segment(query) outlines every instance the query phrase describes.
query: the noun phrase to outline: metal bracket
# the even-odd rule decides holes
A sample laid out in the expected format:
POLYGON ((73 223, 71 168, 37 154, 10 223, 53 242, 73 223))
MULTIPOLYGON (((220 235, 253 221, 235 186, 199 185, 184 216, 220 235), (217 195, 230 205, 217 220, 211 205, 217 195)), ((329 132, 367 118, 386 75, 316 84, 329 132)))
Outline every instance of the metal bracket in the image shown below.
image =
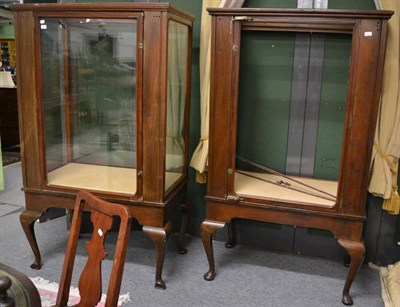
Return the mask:
POLYGON ((238 201, 242 199, 241 198, 235 195, 226 195, 226 200, 234 201, 238 201))
POLYGON ((249 21, 253 20, 253 17, 247 16, 234 16, 233 18, 232 16, 232 21, 249 21))
POLYGON ((249 21, 253 20, 253 17, 247 16, 233 16, 231 21, 230 28, 230 34, 232 34, 233 24, 234 21, 249 21))

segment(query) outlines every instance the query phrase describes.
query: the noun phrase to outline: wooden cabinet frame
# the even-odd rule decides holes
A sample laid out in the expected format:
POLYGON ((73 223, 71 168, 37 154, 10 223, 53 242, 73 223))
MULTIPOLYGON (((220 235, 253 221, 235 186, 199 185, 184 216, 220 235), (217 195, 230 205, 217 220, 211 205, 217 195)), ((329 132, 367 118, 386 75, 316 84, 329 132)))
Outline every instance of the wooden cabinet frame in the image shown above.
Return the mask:
POLYGON ((209 9, 212 19, 210 113, 210 146, 208 172, 207 207, 207 216, 201 227, 201 235, 210 266, 204 278, 211 281, 215 276, 215 266, 211 239, 214 232, 228 224, 230 238, 227 246, 233 246, 231 222, 233 218, 238 218, 324 229, 330 231, 351 256, 350 266, 343 292, 343 304, 352 305, 349 289, 362 262, 365 249, 362 237, 370 162, 379 102, 386 41, 387 21, 394 12, 384 11, 305 10, 287 9, 248 9, 209 9), (333 207, 325 207, 276 199, 265 199, 258 197, 236 195, 234 188, 238 99, 240 51, 240 38, 242 30, 257 31, 343 33, 352 35, 351 59, 346 111, 336 203, 333 207))
MULTIPOLYGON (((137 23, 137 72, 136 76, 137 163, 137 189, 134 195, 98 191, 94 191, 96 195, 109 201, 124 204, 154 242, 157 250, 156 287, 166 288, 161 276, 167 239, 172 229, 172 217, 182 211, 182 220, 178 248, 180 253, 186 252, 183 246, 183 237, 186 230, 188 203, 186 196, 186 189, 188 177, 188 157, 191 52, 192 30, 194 17, 172 5, 155 3, 151 4, 136 4, 110 3, 108 4, 37 4, 13 5, 11 9, 15 12, 18 76, 18 97, 23 179, 23 191, 25 192, 26 208, 20 217, 22 226, 35 256, 35 260, 31 267, 37 269, 41 268, 41 257, 34 231, 34 222, 51 207, 73 209, 78 188, 54 186, 48 185, 45 158, 44 134, 43 95, 42 90, 39 30, 39 18, 45 17, 50 18, 64 17, 82 18, 136 19, 137 23), (168 23, 171 19, 187 27, 188 33, 186 68, 186 82, 184 137, 185 141, 185 161, 181 177, 169 189, 165 189, 166 132, 168 23)), ((67 69, 64 78, 69 81, 67 69)), ((67 59, 64 66, 68 66, 67 59)))

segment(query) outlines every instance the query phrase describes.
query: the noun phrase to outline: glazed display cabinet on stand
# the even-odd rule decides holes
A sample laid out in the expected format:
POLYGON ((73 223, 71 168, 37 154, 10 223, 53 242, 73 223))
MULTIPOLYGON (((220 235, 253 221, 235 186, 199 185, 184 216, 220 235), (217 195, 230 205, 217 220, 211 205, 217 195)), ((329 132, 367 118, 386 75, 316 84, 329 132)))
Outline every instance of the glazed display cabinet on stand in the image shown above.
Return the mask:
POLYGON ((154 242, 157 254, 156 287, 165 288, 162 273, 166 241, 172 229, 172 218, 183 213, 178 246, 181 253, 185 252, 182 241, 186 226, 188 203, 186 197, 188 154, 191 48, 193 16, 169 4, 132 4, 110 3, 106 4, 25 4, 12 6, 15 16, 18 73, 18 96, 23 178, 26 208, 21 215, 22 226, 35 256, 32 268, 41 268, 41 257, 34 233, 34 222, 51 207, 73 209, 76 192, 84 188, 109 201, 126 205, 130 213, 154 242))
POLYGON ((210 115, 210 142, 206 218, 201 227, 201 234, 210 267, 204 278, 211 281, 216 276, 211 234, 228 224, 230 247, 234 244, 232 222, 235 218, 329 230, 351 257, 348 274, 344 285, 342 302, 348 306, 353 303, 349 290, 364 257, 365 248, 362 237, 370 162, 379 103, 386 39, 387 21, 393 13, 385 11, 302 10, 290 9, 208 9, 212 17, 210 115))

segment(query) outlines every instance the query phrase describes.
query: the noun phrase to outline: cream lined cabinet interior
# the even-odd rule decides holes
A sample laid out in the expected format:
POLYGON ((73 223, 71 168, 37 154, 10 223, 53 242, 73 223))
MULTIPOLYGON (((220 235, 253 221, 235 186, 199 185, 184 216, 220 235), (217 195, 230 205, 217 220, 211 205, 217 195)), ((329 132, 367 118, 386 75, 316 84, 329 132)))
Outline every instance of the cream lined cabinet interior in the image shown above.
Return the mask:
POLYGON ((77 190, 86 189, 109 201, 125 204, 157 247, 156 287, 166 288, 161 276, 166 239, 171 231, 173 215, 183 214, 179 244, 179 251, 185 253, 182 242, 187 220, 187 205, 186 192, 188 160, 191 49, 193 16, 172 5, 159 3, 147 4, 111 4, 24 4, 11 6, 15 16, 18 75, 18 95, 24 193, 26 200, 26 209, 21 215, 21 223, 35 256, 32 268, 41 268, 41 257, 34 233, 34 223, 50 206, 72 209, 77 190))

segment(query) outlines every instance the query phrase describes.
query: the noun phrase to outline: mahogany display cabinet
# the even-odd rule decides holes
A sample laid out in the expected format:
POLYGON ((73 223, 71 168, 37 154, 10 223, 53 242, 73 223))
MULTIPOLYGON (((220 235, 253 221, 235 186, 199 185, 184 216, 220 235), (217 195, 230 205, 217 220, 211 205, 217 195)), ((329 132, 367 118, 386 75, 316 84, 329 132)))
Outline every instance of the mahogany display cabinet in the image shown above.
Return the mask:
POLYGON ((353 303, 349 290, 364 257, 365 248, 362 237, 370 162, 379 103, 386 39, 387 21, 393 13, 389 11, 304 10, 290 9, 214 9, 207 9, 212 16, 210 114, 210 144, 206 201, 207 209, 206 218, 201 227, 201 235, 209 263, 209 271, 203 276, 207 281, 215 278, 215 266, 212 243, 212 233, 228 224, 228 248, 234 244, 232 219, 245 219, 319 229, 330 231, 352 258, 343 291, 342 303, 349 305, 353 303), (319 51, 314 53, 316 45, 320 46, 319 51), (305 40, 308 47, 303 49, 305 40))
POLYGON ((34 222, 51 207, 73 209, 77 191, 85 189, 106 200, 126 205, 132 215, 155 243, 157 255, 156 287, 166 288, 161 276, 167 237, 171 233, 173 217, 183 212, 179 244, 180 253, 185 253, 182 243, 186 225, 188 204, 186 197, 188 155, 191 49, 193 16, 172 5, 164 3, 105 3, 101 4, 24 4, 11 6, 15 16, 18 73, 18 97, 23 179, 26 207, 21 216, 21 224, 35 256, 32 268, 41 268, 41 257, 34 233, 34 222))

